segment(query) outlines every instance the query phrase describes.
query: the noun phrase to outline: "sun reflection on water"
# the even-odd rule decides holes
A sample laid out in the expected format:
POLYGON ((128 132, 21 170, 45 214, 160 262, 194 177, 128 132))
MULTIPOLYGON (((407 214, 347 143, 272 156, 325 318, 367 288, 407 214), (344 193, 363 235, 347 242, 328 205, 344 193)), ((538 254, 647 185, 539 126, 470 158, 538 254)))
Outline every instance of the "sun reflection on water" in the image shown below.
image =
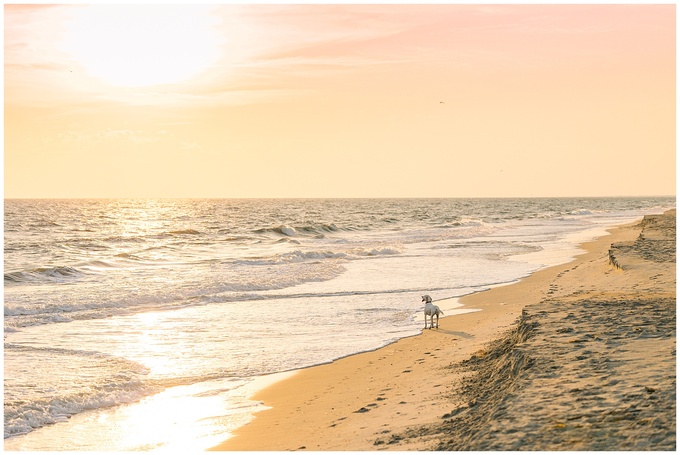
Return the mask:
POLYGON ((147 200, 122 200, 112 204, 110 216, 118 223, 121 231, 121 235, 128 236, 149 234, 154 232, 158 232, 165 224, 164 220, 167 219, 167 211, 171 208, 162 204, 162 201, 149 199, 147 200))
POLYGON ((234 378, 171 388, 132 405, 121 407, 107 418, 116 426, 115 433, 119 439, 115 444, 118 450, 173 451, 192 451, 205 450, 215 446, 232 436, 232 432, 252 420, 255 412, 268 408, 261 403, 247 399, 257 391, 279 381, 294 375, 296 371, 289 371, 250 379, 234 378))
MULTIPOLYGON (((112 346, 113 354, 139 363, 149 370, 148 376, 153 379, 174 378, 179 378, 191 376, 200 376, 207 366, 202 361, 202 357, 195 352, 195 346, 200 341, 196 339, 196 330, 192 328, 190 319, 169 311, 158 311, 136 314, 109 321, 115 327, 107 337, 112 346)), ((215 360, 205 359, 212 364, 215 360)))
POLYGON ((146 451, 192 453, 213 447, 232 436, 232 432, 253 419, 253 413, 267 408, 260 403, 252 401, 247 398, 259 388, 266 386, 273 378, 241 379, 232 378, 174 387, 137 402, 115 407, 77 414, 66 422, 39 428, 32 433, 32 438, 17 437, 5 440, 4 450, 13 451, 146 451))
POLYGON ((209 448, 219 443, 226 438, 225 428, 235 427, 250 417, 237 412, 225 410, 225 398, 218 394, 186 394, 190 387, 179 386, 143 400, 138 404, 126 407, 122 413, 120 423, 120 446, 132 450, 195 451, 209 448))

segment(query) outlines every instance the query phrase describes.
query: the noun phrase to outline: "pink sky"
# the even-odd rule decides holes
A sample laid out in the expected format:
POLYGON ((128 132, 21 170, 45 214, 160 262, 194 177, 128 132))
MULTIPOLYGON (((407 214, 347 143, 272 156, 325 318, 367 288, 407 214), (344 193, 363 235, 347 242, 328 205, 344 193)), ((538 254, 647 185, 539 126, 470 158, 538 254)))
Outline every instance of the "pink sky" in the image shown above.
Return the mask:
POLYGON ((675 195, 675 5, 234 5, 117 7, 102 11, 100 6, 5 6, 5 197, 429 197, 675 195))

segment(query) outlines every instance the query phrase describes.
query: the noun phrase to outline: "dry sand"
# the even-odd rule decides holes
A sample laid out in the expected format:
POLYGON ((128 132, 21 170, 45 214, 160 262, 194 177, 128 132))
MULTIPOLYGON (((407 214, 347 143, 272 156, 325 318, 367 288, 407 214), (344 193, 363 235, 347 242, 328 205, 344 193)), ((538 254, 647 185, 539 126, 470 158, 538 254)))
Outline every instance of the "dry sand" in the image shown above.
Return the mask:
POLYGON ((429 330, 375 351, 351 356, 329 364, 304 369, 252 397, 271 407, 214 450, 356 450, 675 450, 675 283, 675 210, 646 218, 640 223, 613 229, 612 234, 583 245, 586 252, 570 263, 538 271, 521 282, 465 297, 460 303, 480 311, 441 319, 439 329, 429 330))

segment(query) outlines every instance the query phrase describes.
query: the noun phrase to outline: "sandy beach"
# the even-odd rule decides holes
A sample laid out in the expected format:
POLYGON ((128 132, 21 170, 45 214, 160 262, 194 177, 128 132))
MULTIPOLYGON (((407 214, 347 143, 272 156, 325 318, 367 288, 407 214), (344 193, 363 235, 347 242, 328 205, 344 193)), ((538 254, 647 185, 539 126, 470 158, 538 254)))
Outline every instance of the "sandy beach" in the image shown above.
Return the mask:
POLYGON ((642 222, 613 229, 610 234, 581 246, 586 251, 570 263, 541 270, 518 282, 462 298, 463 307, 477 311, 440 319, 440 327, 400 341, 375 351, 351 356, 332 363, 301 370, 253 396, 271 409, 259 412, 254 420, 213 450, 358 450, 674 450, 676 446, 675 425, 676 320, 675 315, 675 209, 662 215, 647 215, 642 222))

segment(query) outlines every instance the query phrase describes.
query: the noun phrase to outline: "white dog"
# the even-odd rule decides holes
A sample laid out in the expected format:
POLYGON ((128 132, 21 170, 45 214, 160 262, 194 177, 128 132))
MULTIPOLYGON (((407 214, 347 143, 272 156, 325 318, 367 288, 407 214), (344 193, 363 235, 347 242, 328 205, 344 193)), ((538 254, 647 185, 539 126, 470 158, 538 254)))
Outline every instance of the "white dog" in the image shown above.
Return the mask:
POLYGON ((440 309, 440 308, 432 303, 432 298, 428 295, 422 295, 422 302, 425 302, 424 314, 425 318, 425 329, 428 329, 427 322, 427 317, 430 316, 430 325, 429 329, 433 327, 433 319, 436 315, 437 320, 436 324, 436 328, 438 328, 438 324, 439 316, 444 314, 440 309))

